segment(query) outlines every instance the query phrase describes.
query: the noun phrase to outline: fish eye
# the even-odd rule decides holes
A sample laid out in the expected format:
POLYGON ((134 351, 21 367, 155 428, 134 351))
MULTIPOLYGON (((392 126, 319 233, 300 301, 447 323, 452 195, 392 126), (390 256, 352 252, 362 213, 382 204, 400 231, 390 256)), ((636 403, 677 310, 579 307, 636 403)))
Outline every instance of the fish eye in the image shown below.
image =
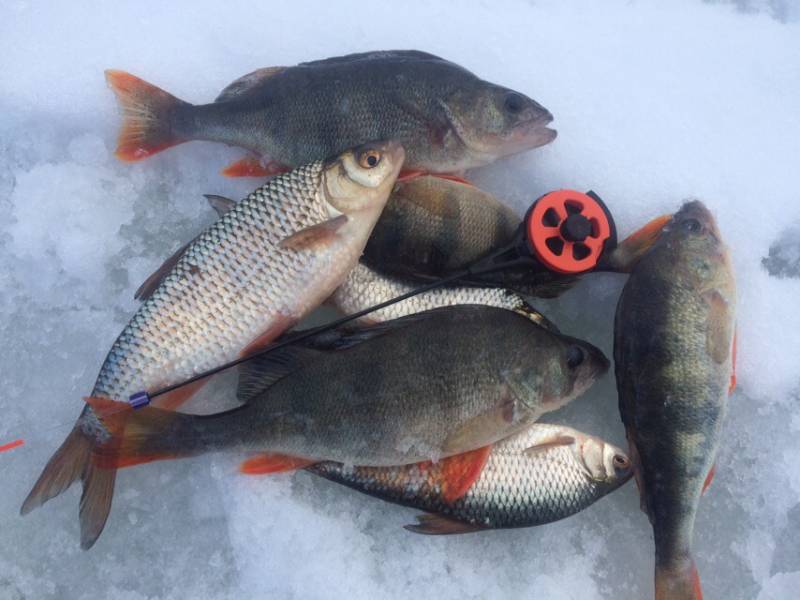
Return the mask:
POLYGON ((628 458, 621 454, 615 454, 613 458, 613 464, 615 468, 620 469, 626 469, 630 466, 630 462, 628 458))
POLYGON ((380 163, 381 159, 381 154, 379 151, 372 149, 364 151, 360 154, 358 162, 361 167, 367 169, 371 169, 375 167, 380 163))
POLYGON ((504 103, 504 107, 506 111, 510 113, 515 114, 519 112, 523 109, 525 103, 523 97, 519 94, 514 92, 510 92, 505 96, 504 103))
POLYGON ((695 219, 687 219, 682 223, 682 227, 687 231, 691 233, 700 233, 703 228, 699 221, 695 219))
POLYGON ((567 351, 566 357, 566 361, 569 368, 573 369, 581 365, 585 358, 585 354, 582 348, 578 346, 570 346, 567 351))

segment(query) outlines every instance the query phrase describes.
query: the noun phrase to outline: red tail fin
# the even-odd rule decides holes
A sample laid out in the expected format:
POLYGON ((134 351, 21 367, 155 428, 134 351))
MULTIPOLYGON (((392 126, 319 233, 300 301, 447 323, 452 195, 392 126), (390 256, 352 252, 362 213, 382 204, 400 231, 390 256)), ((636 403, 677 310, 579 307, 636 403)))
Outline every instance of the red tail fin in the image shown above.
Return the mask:
POLYGON ((160 151, 188 140, 176 136, 172 130, 171 115, 175 108, 191 106, 162 90, 124 71, 106 70, 106 80, 116 95, 122 109, 124 119, 118 140, 118 144, 115 154, 120 160, 127 162, 137 161, 160 151))
POLYGON ((655 600, 702 600, 703 596, 698 571, 693 561, 689 561, 685 567, 673 568, 656 566, 655 581, 655 600))
POLYGON ((92 451, 92 463, 101 469, 110 470, 132 466, 155 461, 173 459, 188 455, 177 450, 179 446, 175 439, 176 425, 182 420, 192 420, 192 415, 149 407, 133 410, 129 404, 103 398, 89 397, 86 401, 113 437, 110 441, 102 445, 95 446, 92 451))

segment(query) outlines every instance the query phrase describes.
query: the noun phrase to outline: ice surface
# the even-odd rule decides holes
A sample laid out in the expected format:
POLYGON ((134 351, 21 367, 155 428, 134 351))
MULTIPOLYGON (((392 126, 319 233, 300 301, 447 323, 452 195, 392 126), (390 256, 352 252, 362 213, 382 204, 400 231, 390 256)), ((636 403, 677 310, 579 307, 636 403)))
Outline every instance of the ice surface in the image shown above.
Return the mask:
MULTIPOLYGON (((542 528, 446 538, 424 538, 401 530, 414 513, 367 498, 305 473, 262 480, 236 475, 234 457, 220 456, 149 465, 121 473, 109 526, 91 553, 78 550, 77 487, 22 520, 18 505, 67 429, 41 429, 73 421, 111 343, 134 310, 133 291, 156 265, 214 217, 201 193, 241 197, 254 182, 225 180, 216 173, 240 152, 217 145, 192 143, 138 164, 125 166, 111 157, 118 121, 114 99, 101 77, 104 67, 127 69, 190 101, 209 101, 231 80, 256 68, 379 48, 422 48, 461 63, 481 76, 528 93, 553 111, 560 137, 546 148, 487 167, 474 175, 480 183, 521 210, 541 193, 558 187, 593 188, 610 204, 623 235, 656 214, 673 211, 685 197, 700 196, 714 211, 733 250, 739 285, 739 390, 734 397, 714 485, 702 503, 697 523, 696 554, 707 598, 770 600, 795 597, 800 580, 800 410, 799 278, 771 276, 761 260, 775 254, 797 261, 800 194, 796 180, 800 155, 800 10, 793 0, 636 2, 436 3, 184 3, 37 3, 9 0, 0 5, 0 334, 0 441, 27 436, 28 446, 0 457, 0 599, 359 598, 647 598, 652 590, 652 540, 631 484, 574 518, 542 528)), ((542 309, 567 332, 587 338, 610 353, 613 310, 623 279, 606 275, 589 278, 559 302, 541 302, 542 309)), ((549 418, 623 442, 611 375, 588 394, 549 418)))

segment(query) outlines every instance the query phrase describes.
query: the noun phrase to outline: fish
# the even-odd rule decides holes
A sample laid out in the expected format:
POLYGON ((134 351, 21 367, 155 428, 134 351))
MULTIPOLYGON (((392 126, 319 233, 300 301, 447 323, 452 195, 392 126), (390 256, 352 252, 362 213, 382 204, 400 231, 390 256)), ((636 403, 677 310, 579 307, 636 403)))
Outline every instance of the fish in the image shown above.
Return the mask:
POLYGON ((554 119, 548 110, 524 94, 480 79, 459 65, 427 53, 413 50, 370 51, 287 66, 261 68, 234 81, 210 104, 192 105, 124 71, 108 70, 105 77, 120 103, 124 118, 115 155, 123 161, 137 161, 175 145, 193 140, 207 140, 242 147, 256 154, 238 161, 225 170, 225 174, 266 176, 325 157, 338 154, 348 148, 379 139, 397 139, 406 149, 406 169, 428 172, 456 172, 490 163, 501 157, 529 150, 551 142, 557 133, 546 126, 554 119))
POLYGON ((694 522, 701 495, 711 479, 730 393, 734 386, 736 287, 729 252, 711 212, 699 200, 685 203, 661 232, 655 244, 637 260, 619 300, 616 313, 614 351, 620 412, 625 428, 642 504, 653 528, 655 547, 655 597, 659 600, 702 599, 699 576, 692 554, 694 522))
MULTIPOLYGON (((147 407, 135 411, 122 409, 117 402, 89 398, 109 430, 120 432, 111 441, 95 448, 96 465, 118 467, 221 450, 258 453, 244 462, 241 469, 248 473, 275 472, 326 460, 361 466, 393 466, 433 460, 484 448, 474 460, 475 466, 484 461, 490 445, 529 426, 545 413, 555 410, 583 392, 610 366, 602 352, 586 342, 556 333, 515 312, 493 307, 468 305, 436 309, 354 331, 332 332, 254 357, 240 366, 237 396, 243 405, 220 414, 200 416, 147 407)), ((460 472, 467 482, 480 470, 460 472)))
MULTIPOLYGON (((362 324, 371 324, 389 321, 401 317, 441 307, 460 305, 484 305, 515 311, 526 316, 536 323, 557 332, 558 328, 527 301, 523 296, 511 290, 500 288, 461 286, 443 286, 419 294, 368 314, 356 321, 362 324)), ((352 314, 410 292, 420 287, 419 283, 385 275, 359 262, 329 299, 328 303, 344 314, 352 314)))
MULTIPOLYGON (((512 243, 522 223, 522 219, 508 206, 492 195, 465 181, 458 181, 437 176, 423 175, 398 181, 388 203, 365 248, 362 263, 383 274, 420 282, 427 282, 450 276, 464 270, 480 259, 512 243)), ((465 278, 463 282, 478 286, 510 289, 524 295, 543 297, 557 297, 577 282, 578 278, 542 269, 534 270, 527 266, 515 266, 493 273, 465 278)))
MULTIPOLYGON (((317 161, 270 180, 189 243, 172 264, 166 264, 139 296, 144 300, 109 351, 89 397, 124 400, 136 392, 174 384, 263 347, 282 334, 331 295, 357 261, 403 165, 404 151, 400 143, 392 141, 363 145, 331 159, 317 161)), ((84 487, 80 505, 81 545, 86 550, 95 543, 107 520, 113 495, 115 470, 96 468, 91 460, 93 448, 111 437, 89 405, 66 440, 52 457, 21 507, 23 515, 56 496, 80 478, 84 487)), ((177 407, 206 382, 202 380, 156 399, 161 406, 177 407)))
MULTIPOLYGON (((386 321, 436 308, 464 304, 486 305, 518 311, 538 324, 558 332, 558 328, 535 308, 522 296, 510 290, 500 288, 461 286, 447 286, 428 291, 378 310, 357 319, 356 323, 367 325, 386 321)), ((411 292, 420 287, 419 283, 398 277, 384 275, 360 261, 326 302, 345 314, 352 314, 411 292)), ((206 199, 219 216, 223 216, 236 205, 234 200, 218 195, 206 194, 206 199)), ((137 298, 147 285, 152 285, 154 275, 137 291, 137 298)), ((177 261, 180 256, 172 256, 167 263, 177 261)), ((393 201, 391 195, 388 205, 393 201)))
POLYGON ((622 450, 600 439, 565 426, 537 423, 493 446, 479 475, 462 497, 455 500, 448 499, 448 473, 458 468, 464 455, 458 455, 436 462, 393 467, 354 467, 334 462, 323 462, 308 466, 306 471, 383 500, 424 511, 413 524, 404 527, 414 533, 435 535, 458 534, 485 530, 536 526, 560 520, 581 511, 627 482, 633 473, 629 458, 622 450))

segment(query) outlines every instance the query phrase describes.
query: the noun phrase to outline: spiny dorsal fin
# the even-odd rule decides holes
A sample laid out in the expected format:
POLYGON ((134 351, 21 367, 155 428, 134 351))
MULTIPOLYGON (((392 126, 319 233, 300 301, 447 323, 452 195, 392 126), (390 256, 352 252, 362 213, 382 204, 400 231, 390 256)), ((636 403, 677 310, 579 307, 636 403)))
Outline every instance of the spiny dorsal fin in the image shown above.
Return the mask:
POLYGON ((399 318, 362 327, 345 325, 334 330, 321 333, 307 340, 301 342, 304 346, 324 351, 333 351, 344 350, 408 326, 420 321, 424 321, 433 318, 440 312, 469 308, 465 305, 457 307, 442 307, 422 312, 404 316, 399 318))
POLYGON ((269 67, 258 69, 237 79, 222 90, 214 102, 223 102, 238 99, 247 94, 262 84, 266 80, 283 71, 288 67, 269 67))
POLYGON ((289 346, 275 350, 265 355, 257 356, 239 365, 239 374, 237 390, 237 397, 240 402, 247 403, 260 395, 277 382, 292 373, 317 356, 318 351, 300 346, 289 346))

